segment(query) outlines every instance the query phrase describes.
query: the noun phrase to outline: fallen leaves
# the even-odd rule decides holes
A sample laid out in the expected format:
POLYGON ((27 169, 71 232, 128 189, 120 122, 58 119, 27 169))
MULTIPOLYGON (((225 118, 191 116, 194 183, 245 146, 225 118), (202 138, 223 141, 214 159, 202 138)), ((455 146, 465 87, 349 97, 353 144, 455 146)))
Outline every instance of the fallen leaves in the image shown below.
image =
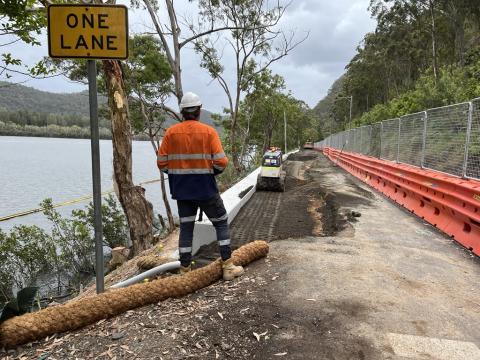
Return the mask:
POLYGON ((268 332, 268 330, 264 332, 259 334, 255 332, 253 332, 253 334, 259 343, 260 341, 262 336, 265 336, 268 332))

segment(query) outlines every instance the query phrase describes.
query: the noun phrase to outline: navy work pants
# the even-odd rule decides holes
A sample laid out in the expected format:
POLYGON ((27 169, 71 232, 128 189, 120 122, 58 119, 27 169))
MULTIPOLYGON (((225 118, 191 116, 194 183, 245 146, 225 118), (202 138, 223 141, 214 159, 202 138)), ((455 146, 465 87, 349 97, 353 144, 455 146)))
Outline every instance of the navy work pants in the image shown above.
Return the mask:
POLYGON ((231 256, 230 238, 228 222, 228 215, 226 211, 222 199, 218 193, 216 196, 208 200, 203 201, 191 200, 178 200, 177 202, 180 221, 180 228, 179 247, 180 261, 182 266, 186 267, 190 265, 192 258, 192 252, 193 232, 198 208, 206 214, 216 230, 217 240, 219 244, 222 260, 228 260, 231 256))

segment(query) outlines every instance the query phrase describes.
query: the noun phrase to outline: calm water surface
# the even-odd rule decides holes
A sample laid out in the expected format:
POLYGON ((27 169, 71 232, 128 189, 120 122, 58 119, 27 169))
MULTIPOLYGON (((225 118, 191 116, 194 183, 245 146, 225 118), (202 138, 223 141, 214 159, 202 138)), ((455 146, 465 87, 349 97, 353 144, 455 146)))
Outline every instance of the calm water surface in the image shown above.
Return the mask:
MULTIPOLYGON (((58 203, 91 194, 92 190, 90 140, 24 137, 0 137, 0 217, 37 207, 44 198, 52 198, 54 203, 58 203)), ((156 166, 156 157, 150 142, 133 142, 133 175, 135 184, 159 178, 159 173, 156 166)), ((101 162, 102 192, 112 188, 112 144, 110 140, 100 140, 101 162)), ((8 221, 0 222, 0 229, 7 230, 18 224, 38 225, 47 228, 48 223, 42 214, 34 214, 8 221)), ((156 212, 164 213, 161 197, 160 182, 144 185, 147 197, 153 204, 156 212)), ((88 204, 88 200, 82 203, 59 208, 60 214, 69 215, 72 209, 81 208, 88 204)), ((171 200, 172 207, 176 213, 176 204, 171 200)))

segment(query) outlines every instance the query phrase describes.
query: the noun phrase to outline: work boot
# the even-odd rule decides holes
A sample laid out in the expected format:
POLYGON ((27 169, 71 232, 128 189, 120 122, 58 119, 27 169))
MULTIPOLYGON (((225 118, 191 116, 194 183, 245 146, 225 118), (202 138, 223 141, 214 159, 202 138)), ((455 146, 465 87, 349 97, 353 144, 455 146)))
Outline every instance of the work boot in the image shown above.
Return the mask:
POLYGON ((186 267, 182 266, 180 266, 179 273, 181 275, 183 275, 189 272, 191 272, 192 268, 191 269, 191 265, 190 265, 186 267))
POLYGON ((237 266, 234 264, 232 259, 230 258, 222 263, 223 275, 223 280, 228 281, 232 280, 237 277, 241 276, 244 272, 244 270, 242 266, 237 266))

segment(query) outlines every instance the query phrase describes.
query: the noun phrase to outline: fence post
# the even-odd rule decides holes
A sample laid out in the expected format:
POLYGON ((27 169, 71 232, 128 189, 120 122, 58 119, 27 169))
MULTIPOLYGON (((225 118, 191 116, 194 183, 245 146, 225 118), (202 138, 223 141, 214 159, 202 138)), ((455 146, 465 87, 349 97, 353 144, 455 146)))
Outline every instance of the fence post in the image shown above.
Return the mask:
POLYGON ((356 128, 354 128, 353 131, 353 137, 352 135, 353 142, 352 147, 353 145, 352 152, 356 152, 356 128))
POLYGON ((363 148, 363 127, 359 127, 358 129, 360 136, 360 141, 358 149, 358 151, 361 155, 362 154, 363 148))
POLYGON ((347 140, 348 138, 347 148, 346 146, 347 151, 351 152, 351 144, 352 146, 351 135, 352 129, 349 129, 348 132, 348 137, 347 140))
POLYGON ((422 139, 422 145, 421 164, 421 168, 423 169, 425 165, 425 161, 426 145, 427 127, 428 115, 427 111, 424 111, 424 115, 423 119, 424 119, 422 139))
POLYGON ((383 147, 383 121, 381 122, 380 135, 380 154, 379 159, 382 159, 383 147))
POLYGON ((397 153, 396 162, 399 163, 400 144, 401 126, 402 118, 399 118, 398 132, 397 137, 397 153))
POLYGON ((372 139, 373 127, 372 125, 368 125, 368 151, 367 155, 370 156, 372 156, 372 139))
POLYGON ((469 102, 469 110, 467 128, 465 145, 464 158, 462 177, 464 178, 467 176, 468 162, 471 133, 472 128, 473 116, 473 112, 474 108, 473 106, 473 102, 469 102))
POLYGON ((379 159, 382 159, 382 150, 384 145, 383 134, 383 121, 381 121, 380 124, 380 146, 379 159))

